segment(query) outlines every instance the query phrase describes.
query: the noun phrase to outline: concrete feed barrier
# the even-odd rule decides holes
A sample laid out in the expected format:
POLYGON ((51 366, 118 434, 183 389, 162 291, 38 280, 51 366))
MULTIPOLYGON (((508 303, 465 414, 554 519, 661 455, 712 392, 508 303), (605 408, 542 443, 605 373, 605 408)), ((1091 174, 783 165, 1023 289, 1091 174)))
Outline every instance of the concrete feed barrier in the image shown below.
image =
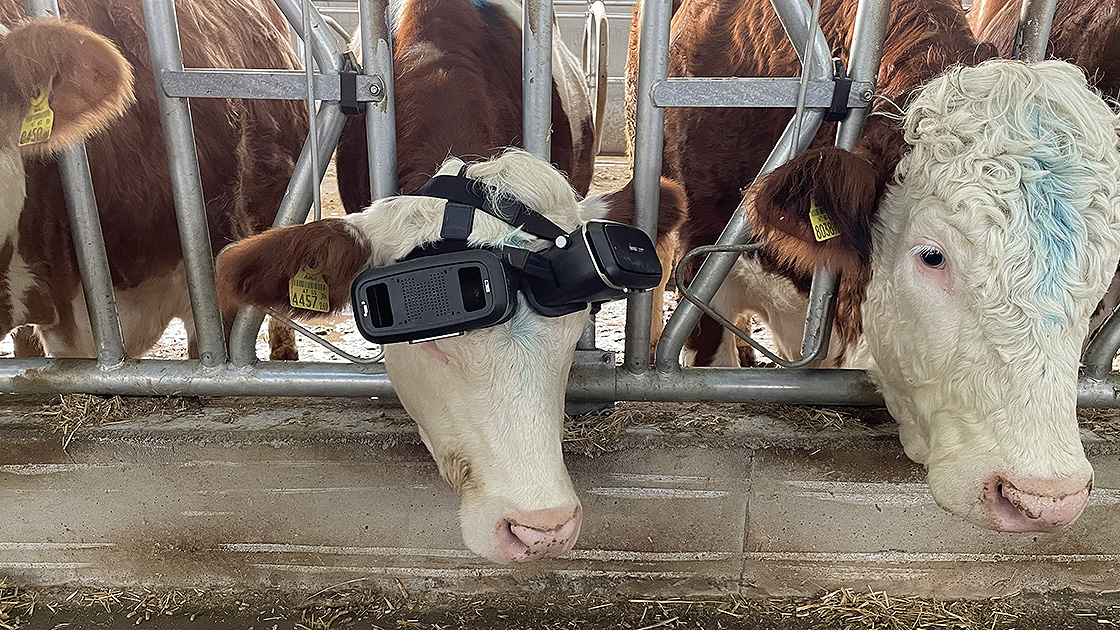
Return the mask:
MULTIPOLYGON (((440 478, 405 414, 391 403, 373 400, 216 400, 170 413, 158 410, 124 423, 53 434, 37 411, 44 400, 5 399, 0 412, 0 577, 22 584, 317 589, 351 580, 453 592, 581 592, 605 588, 621 594, 669 596, 735 592, 751 595, 811 594, 842 587, 950 597, 972 597, 1067 588, 1093 593, 1120 588, 1120 446, 1106 434, 1083 433, 1097 479, 1089 508, 1069 531, 1051 535, 1014 535, 978 530, 934 506, 920 469, 903 456, 891 422, 845 422, 816 424, 780 418, 781 410, 735 405, 703 406, 701 412, 724 420, 708 424, 700 436, 675 432, 670 425, 631 427, 615 442, 568 453, 568 463, 584 507, 585 520, 577 547, 560 559, 515 567, 491 565, 469 554, 459 538, 456 495, 440 478)), ((698 414, 695 405, 660 405, 659 416, 698 414)))

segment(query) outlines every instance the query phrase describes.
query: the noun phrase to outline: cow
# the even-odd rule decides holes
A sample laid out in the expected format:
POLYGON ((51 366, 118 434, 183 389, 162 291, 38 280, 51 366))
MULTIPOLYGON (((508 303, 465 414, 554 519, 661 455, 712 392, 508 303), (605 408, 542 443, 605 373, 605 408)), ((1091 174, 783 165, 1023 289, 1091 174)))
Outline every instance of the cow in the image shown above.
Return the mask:
MULTIPOLYGON (((580 529, 582 509, 564 465, 561 449, 566 382, 576 343, 588 319, 589 308, 562 317, 544 317, 531 309, 522 295, 510 321, 457 336, 414 344, 392 343, 384 346, 387 373, 406 410, 419 425, 421 438, 435 459, 442 476, 462 495, 461 526, 464 543, 475 553, 500 564, 560 555, 574 544, 580 529)), ((224 307, 253 305, 299 316, 314 315, 309 311, 291 309, 288 292, 289 280, 305 266, 318 270, 329 288, 329 303, 336 311, 348 303, 351 284, 361 270, 393 264, 418 247, 440 239, 444 201, 427 197, 400 196, 375 201, 361 213, 268 231, 231 246, 218 260, 219 297, 224 307)), ((466 176, 492 186, 491 198, 514 198, 552 220, 569 231, 591 218, 604 217, 620 193, 580 199, 564 175, 526 152, 511 149, 490 160, 466 165, 466 176)), ((542 241, 480 212, 475 212, 471 243, 497 245, 516 243, 532 248, 542 241)), ((665 213, 680 205, 683 193, 670 187, 663 192, 665 213)), ((460 159, 447 159, 435 173, 454 175, 465 165, 460 159)))
MULTIPOLYGON (((139 358, 157 341, 172 317, 186 323, 191 356, 197 356, 192 315, 187 291, 154 84, 140 0, 73 0, 62 3, 62 18, 84 25, 112 41, 136 73, 134 107, 88 142, 89 159, 127 355, 139 358)), ((306 108, 298 102, 196 99, 191 104, 212 246, 215 253, 229 243, 270 226, 298 156, 307 124, 306 108)), ((8 289, 0 295, 0 335, 24 324, 33 324, 46 354, 58 357, 97 357, 81 287, 57 164, 46 154, 28 156, 23 166, 28 194, 20 207, 10 208, 4 216, 8 253, 0 262, 0 279, 8 289)), ((179 27, 184 63, 189 67, 298 69, 281 13, 270 0, 202 0, 178 5, 179 27)), ((24 19, 23 3, 6 0, 0 3, 0 23, 17 24, 24 19)), ((226 326, 232 324, 232 313, 226 313, 226 326)))
MULTIPOLYGON (((104 129, 124 111, 133 100, 131 68, 111 42, 82 26, 50 18, 41 18, 0 28, 0 224, 4 233, 0 259, 9 264, 17 259, 21 244, 18 223, 27 196, 37 194, 37 189, 25 185, 24 156, 34 159, 73 146, 89 136, 104 129), (54 114, 50 127, 29 124, 33 100, 46 95, 46 104, 54 114)), ((5 299, 24 286, 18 277, 8 277, 0 286, 5 299)))
MULTIPOLYGON (((801 324, 809 275, 824 264, 840 273, 831 365, 868 369, 898 423, 905 454, 926 467, 932 495, 941 507, 977 525, 1001 531, 1055 531, 1075 521, 1087 502, 1094 475, 1080 442, 1075 412, 1079 353, 1093 308, 1103 294, 1120 255, 1120 155, 1117 151, 1117 118, 1076 67, 1057 60, 1035 65, 995 60, 977 64, 995 52, 975 42, 957 0, 896 0, 892 5, 875 110, 853 151, 827 146, 831 129, 823 129, 814 147, 768 175, 748 190, 746 207, 755 238, 765 244, 759 256, 743 256, 713 303, 727 311, 772 297, 746 294, 745 286, 764 287, 798 305, 775 316, 801 324), (818 242, 809 213, 830 223, 835 236, 818 242)), ((689 245, 708 242, 741 200, 739 189, 750 183, 791 113, 787 110, 670 110, 666 117, 665 169, 686 188, 690 215, 683 232, 689 245)), ((760 76, 796 74, 798 62, 768 4, 760 0, 684 1, 673 18, 670 75, 760 76)), ((857 5, 854 0, 826 7, 820 24, 831 42, 846 41, 857 5)), ((801 326, 775 326, 777 336, 801 326)), ((795 338, 780 343, 796 349, 795 338)))
MULTIPOLYGON (((518 0, 397 0, 392 10, 394 87, 397 124, 398 187, 404 193, 421 186, 449 155, 485 158, 500 154, 506 147, 522 145, 522 3, 518 0)), ((596 143, 589 99, 580 63, 558 37, 554 37, 552 52, 552 97, 551 162, 567 175, 578 194, 586 195, 591 183, 596 143)), ((338 190, 347 214, 359 212, 371 202, 364 114, 347 119, 336 152, 338 190)), ((629 223, 633 220, 632 183, 613 199, 611 219, 629 223)), ((661 307, 671 254, 662 244, 663 282, 655 291, 653 338, 657 338, 663 323, 661 307)), ((686 210, 680 206, 660 217, 658 235, 674 232, 686 210)), ((661 186, 673 189, 677 184, 664 179, 661 186)), ((360 46, 356 39, 351 48, 360 56, 360 46)), ((681 197, 672 190, 669 198, 676 200, 681 197)))

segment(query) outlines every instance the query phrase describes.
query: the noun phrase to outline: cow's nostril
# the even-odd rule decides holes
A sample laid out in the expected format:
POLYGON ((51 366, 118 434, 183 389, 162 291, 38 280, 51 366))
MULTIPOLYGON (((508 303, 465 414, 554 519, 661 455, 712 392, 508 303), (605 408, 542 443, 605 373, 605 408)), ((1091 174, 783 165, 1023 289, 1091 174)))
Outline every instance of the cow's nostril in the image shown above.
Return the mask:
POLYGON ((1008 532, 1055 531, 1074 522, 1082 512, 1088 500, 1090 482, 1082 483, 1078 481, 1063 479, 1056 480, 1036 479, 1021 480, 1018 485, 1003 478, 985 485, 981 499, 987 519, 992 529, 1008 532))

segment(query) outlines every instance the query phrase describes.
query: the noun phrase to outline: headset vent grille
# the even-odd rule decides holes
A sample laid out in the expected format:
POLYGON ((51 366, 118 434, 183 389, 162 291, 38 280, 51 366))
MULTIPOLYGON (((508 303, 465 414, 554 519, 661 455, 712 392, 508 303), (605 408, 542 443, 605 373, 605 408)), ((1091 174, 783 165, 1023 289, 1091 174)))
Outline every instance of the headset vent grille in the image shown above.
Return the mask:
POLYGON ((445 289, 446 283, 447 269, 436 269, 424 280, 409 278, 402 279, 400 283, 407 309, 406 316, 409 321, 429 319, 449 316, 453 313, 445 289))

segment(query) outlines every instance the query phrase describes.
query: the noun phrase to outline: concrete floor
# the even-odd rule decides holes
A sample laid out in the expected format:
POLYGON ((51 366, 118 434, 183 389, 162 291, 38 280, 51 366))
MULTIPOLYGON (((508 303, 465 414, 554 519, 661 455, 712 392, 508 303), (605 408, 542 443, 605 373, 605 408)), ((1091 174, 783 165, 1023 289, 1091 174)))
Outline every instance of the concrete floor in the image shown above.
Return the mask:
MULTIPOLYGON (((318 589, 362 577, 387 586, 467 594, 492 591, 671 596, 703 594, 806 595, 844 587, 943 597, 974 597, 1068 588, 1092 594, 1120 588, 1120 442, 1084 432, 1097 480, 1089 509, 1069 531, 1052 535, 1009 535, 979 530, 938 509, 925 485, 922 470, 903 457, 892 423, 848 421, 822 425, 775 418, 772 409, 729 404, 707 406, 724 421, 700 436, 635 425, 595 457, 569 452, 568 463, 584 506, 585 521, 577 547, 563 558, 515 568, 492 566, 463 549, 457 521, 458 496, 442 481, 407 418, 393 403, 373 400, 216 400, 184 413, 156 413, 121 424, 79 429, 63 452, 64 434, 51 433, 34 413, 42 399, 0 399, 0 576, 27 585, 112 585, 125 587, 318 589)), ((695 412, 695 405, 662 406, 661 413, 695 412)))

